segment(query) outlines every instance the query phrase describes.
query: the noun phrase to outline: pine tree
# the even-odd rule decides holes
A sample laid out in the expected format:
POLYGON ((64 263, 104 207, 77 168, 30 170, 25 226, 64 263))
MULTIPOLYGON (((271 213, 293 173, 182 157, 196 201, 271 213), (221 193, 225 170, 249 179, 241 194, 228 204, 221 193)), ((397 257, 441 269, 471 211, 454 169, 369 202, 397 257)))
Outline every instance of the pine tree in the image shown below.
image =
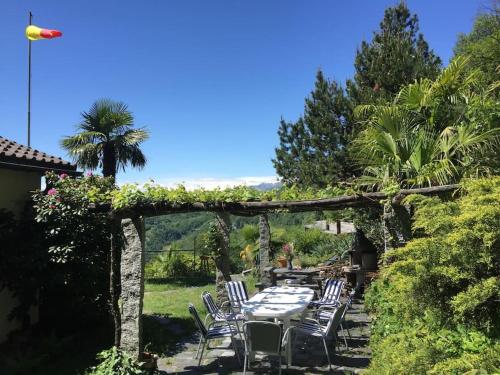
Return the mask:
POLYGON ((315 87, 310 96, 305 101, 304 115, 295 122, 287 122, 282 118, 278 132, 280 143, 279 147, 275 149, 276 157, 273 162, 277 172, 285 184, 293 184, 322 187, 348 177, 354 173, 346 159, 346 149, 351 132, 351 117, 352 109, 342 87, 335 82, 331 82, 325 78, 320 69, 316 76, 315 87))
POLYGON ((365 104, 378 102, 392 98, 400 89, 404 85, 412 83, 417 79, 424 77, 434 79, 440 71, 441 60, 429 47, 423 36, 419 31, 419 24, 417 14, 412 15, 405 3, 401 2, 394 7, 390 7, 385 10, 384 18, 380 24, 380 30, 374 33, 373 39, 370 43, 363 41, 355 56, 355 75, 353 81, 348 81, 347 86, 349 95, 355 104, 365 104))
POLYGON ((498 81, 500 70, 500 6, 494 4, 494 8, 488 12, 477 16, 472 31, 468 34, 460 34, 456 45, 454 49, 455 56, 467 56, 470 60, 470 65, 471 69, 478 69, 480 73, 480 79, 483 84, 490 85, 498 81))

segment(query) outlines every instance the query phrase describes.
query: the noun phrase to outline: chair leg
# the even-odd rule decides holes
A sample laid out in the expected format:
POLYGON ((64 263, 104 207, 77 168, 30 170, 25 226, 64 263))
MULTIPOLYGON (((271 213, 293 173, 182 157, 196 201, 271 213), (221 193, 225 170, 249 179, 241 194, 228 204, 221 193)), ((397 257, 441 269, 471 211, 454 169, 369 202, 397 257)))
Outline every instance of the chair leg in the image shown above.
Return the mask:
POLYGON ((282 371, 282 358, 280 353, 279 355, 279 375, 281 375, 282 371))
POLYGON ((244 362, 244 368, 243 375, 246 375, 246 372, 248 364, 248 353, 245 353, 244 362))
POLYGON ((200 338, 196 354, 197 355, 193 358, 197 359, 199 354, 203 338, 200 334, 200 338))
POLYGON ((207 341, 204 340, 202 344, 201 352, 200 355, 198 363, 198 367, 200 367, 202 359, 202 358, 206 344, 207 344, 207 341))
POLYGON ((328 360, 329 368, 331 371, 332 369, 332 367, 330 358, 326 342, 325 337, 322 337, 322 339, 326 355, 328 360))
POLYGON ((341 331, 343 336, 345 346, 348 351, 349 349, 349 347, 347 343, 346 337, 343 326, 344 325, 340 324, 341 331))
POLYGON ((236 343, 234 339, 234 336, 231 336, 231 340, 234 351, 239 363, 239 365, 241 365, 241 361, 236 343))

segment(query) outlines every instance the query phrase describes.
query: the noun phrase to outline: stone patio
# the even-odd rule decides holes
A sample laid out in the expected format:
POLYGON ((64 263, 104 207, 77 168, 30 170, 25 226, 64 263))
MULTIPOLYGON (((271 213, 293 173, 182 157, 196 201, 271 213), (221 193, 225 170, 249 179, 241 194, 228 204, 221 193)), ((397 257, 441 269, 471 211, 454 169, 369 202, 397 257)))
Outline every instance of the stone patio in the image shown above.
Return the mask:
MULTIPOLYGON (((346 315, 347 326, 350 327, 351 337, 348 341, 349 351, 343 346, 341 337, 340 351, 334 349, 334 342, 332 337, 328 342, 333 370, 329 371, 327 361, 321 341, 314 338, 310 339, 306 348, 302 348, 303 337, 298 336, 293 351, 293 363, 287 370, 283 364, 283 374, 335 374, 358 373, 369 365, 370 357, 370 351, 368 344, 370 333, 370 323, 361 300, 355 300, 351 308, 346 315)), ((197 350, 198 336, 194 335, 178 345, 176 354, 159 360, 158 365, 160 370, 165 371, 169 374, 187 375, 196 374, 243 374, 242 365, 240 366, 231 348, 229 339, 220 343, 220 349, 213 349, 205 352, 201 367, 197 367, 198 360, 194 359, 197 350)), ((271 364, 267 358, 257 357, 257 361, 253 363, 252 369, 247 374, 253 374, 278 373, 278 360, 271 358, 271 364)), ((243 362, 243 343, 239 342, 240 354, 243 362)))

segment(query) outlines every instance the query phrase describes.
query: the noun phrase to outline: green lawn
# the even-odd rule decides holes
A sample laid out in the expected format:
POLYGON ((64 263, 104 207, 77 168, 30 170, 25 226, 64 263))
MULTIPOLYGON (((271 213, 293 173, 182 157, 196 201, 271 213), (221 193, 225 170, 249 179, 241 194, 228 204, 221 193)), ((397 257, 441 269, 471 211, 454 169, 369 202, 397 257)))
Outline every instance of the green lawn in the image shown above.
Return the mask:
MULTIPOLYGON (((188 304, 193 302, 203 320, 207 313, 201 299, 201 294, 205 291, 209 291, 215 298, 215 283, 203 284, 193 286, 185 282, 179 281, 158 284, 145 283, 144 306, 144 335, 143 333, 144 343, 149 344, 149 349, 160 354, 167 353, 174 348, 176 343, 184 337, 189 336, 194 332, 196 328, 188 310, 188 304), (167 324, 160 323, 159 320, 152 317, 153 315, 167 318, 166 320, 167 324)), ((250 294, 255 293, 255 280, 251 277, 247 277, 246 282, 250 294)))

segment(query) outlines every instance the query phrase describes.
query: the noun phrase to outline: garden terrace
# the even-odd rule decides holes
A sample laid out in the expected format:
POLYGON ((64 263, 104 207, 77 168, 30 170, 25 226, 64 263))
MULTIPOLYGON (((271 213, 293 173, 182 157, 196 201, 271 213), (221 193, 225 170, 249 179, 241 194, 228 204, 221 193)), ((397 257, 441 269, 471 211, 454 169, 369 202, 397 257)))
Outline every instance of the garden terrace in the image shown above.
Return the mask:
MULTIPOLYGON (((217 215, 223 240, 222 249, 216 258, 217 276, 217 294, 224 293, 224 282, 231 279, 227 271, 229 261, 228 257, 230 221, 229 214, 249 216, 259 215, 261 272, 269 265, 270 235, 267 213, 279 211, 298 212, 324 210, 337 210, 354 207, 359 208, 373 206, 384 207, 384 221, 394 229, 387 228, 388 235, 399 241, 407 241, 408 235, 401 228, 405 226, 397 211, 404 197, 412 194, 431 195, 451 194, 458 189, 460 185, 447 185, 445 186, 400 190, 391 195, 384 192, 376 192, 317 199, 298 199, 297 191, 289 195, 295 199, 287 200, 272 200, 272 195, 284 197, 288 191, 258 192, 242 187, 215 192, 226 197, 226 201, 217 200, 213 192, 203 191, 188 192, 182 187, 176 190, 148 186, 142 191, 136 187, 125 186, 113 196, 113 204, 95 204, 93 209, 109 213, 117 228, 121 227, 119 237, 123 238, 121 254, 121 336, 119 340, 121 347, 139 357, 142 350, 142 313, 144 289, 144 252, 145 246, 144 217, 199 211, 214 211, 217 215), (237 201, 233 198, 240 196, 242 191, 246 194, 247 201, 237 201), (204 202, 195 200, 202 195, 211 198, 204 202), (397 214, 387 216, 386 221, 387 206, 395 208, 389 211, 397 214), (257 200, 257 198, 267 198, 268 200, 257 200)), ((308 195, 313 195, 309 190, 308 195)))

